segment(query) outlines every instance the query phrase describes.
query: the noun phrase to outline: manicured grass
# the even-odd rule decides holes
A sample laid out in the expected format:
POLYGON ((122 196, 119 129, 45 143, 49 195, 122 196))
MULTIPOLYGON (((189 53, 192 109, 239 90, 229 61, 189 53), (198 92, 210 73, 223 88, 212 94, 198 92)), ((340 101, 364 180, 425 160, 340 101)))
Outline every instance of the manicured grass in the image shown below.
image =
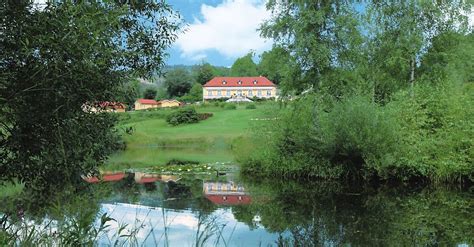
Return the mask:
POLYGON ((232 152, 232 145, 235 138, 249 136, 252 128, 265 122, 254 120, 267 117, 276 104, 272 102, 257 104, 257 109, 245 109, 245 105, 238 105, 236 110, 227 109, 218 106, 196 107, 197 112, 211 112, 213 116, 198 123, 176 126, 172 126, 166 123, 165 116, 174 110, 161 110, 149 112, 129 112, 127 117, 122 116, 123 122, 117 127, 123 129, 131 127, 135 130, 132 135, 124 134, 124 139, 127 144, 126 150, 116 154, 111 157, 105 169, 140 168, 161 165, 172 159, 190 160, 204 163, 221 162, 232 162, 234 158, 232 152))

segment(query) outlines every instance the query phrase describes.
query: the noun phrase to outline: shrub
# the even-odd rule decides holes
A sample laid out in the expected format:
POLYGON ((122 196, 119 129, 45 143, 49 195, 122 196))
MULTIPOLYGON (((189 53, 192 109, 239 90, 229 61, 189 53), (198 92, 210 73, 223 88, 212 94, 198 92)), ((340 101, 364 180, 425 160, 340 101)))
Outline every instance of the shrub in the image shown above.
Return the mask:
POLYGON ((235 110, 237 108, 235 104, 226 104, 225 109, 228 110, 235 110))
POLYGON ((322 106, 318 101, 318 96, 307 96, 294 102, 280 114, 280 120, 271 125, 271 130, 263 128, 253 144, 265 148, 259 153, 266 153, 266 156, 247 158, 253 165, 244 161, 242 168, 244 172, 252 171, 264 174, 291 177, 303 176, 308 177, 318 177, 331 179, 368 177, 377 173, 379 169, 393 162, 393 153, 397 148, 397 139, 396 135, 397 123, 390 119, 381 107, 362 97, 354 97, 338 103, 328 112, 321 110, 322 106))
POLYGON ((199 117, 199 121, 200 121, 208 119, 208 118, 213 116, 213 113, 199 113, 198 116, 199 117))
POLYGON ((176 111, 168 115, 166 119, 167 122, 172 125, 175 126, 182 124, 193 123, 197 123, 199 120, 199 115, 194 108, 184 108, 176 111))
POLYGON ((248 104, 247 106, 246 104, 246 109, 256 109, 256 105, 254 104, 248 104))

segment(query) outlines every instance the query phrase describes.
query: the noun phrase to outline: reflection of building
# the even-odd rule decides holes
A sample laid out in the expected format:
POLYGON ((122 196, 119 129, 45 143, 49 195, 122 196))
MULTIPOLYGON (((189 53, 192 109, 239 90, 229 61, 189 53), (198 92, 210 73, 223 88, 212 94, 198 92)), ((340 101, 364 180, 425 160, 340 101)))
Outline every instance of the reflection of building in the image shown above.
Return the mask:
POLYGON ((265 77, 259 76, 261 77, 216 77, 211 80, 204 85, 203 86, 203 99, 206 100, 224 98, 232 98, 237 96, 251 98, 255 97, 260 98, 273 98, 277 96, 277 86, 265 77))
POLYGON ((206 197, 208 199, 215 204, 220 205, 231 205, 248 204, 251 202, 251 198, 245 191, 242 185, 235 183, 231 181, 225 182, 208 182, 203 182, 203 190, 206 197))
POLYGON ((122 180, 125 176, 126 174, 123 172, 119 172, 117 173, 106 173, 101 176, 101 178, 97 177, 85 177, 84 180, 90 183, 97 183, 100 181, 104 181, 109 182, 118 181, 122 180))

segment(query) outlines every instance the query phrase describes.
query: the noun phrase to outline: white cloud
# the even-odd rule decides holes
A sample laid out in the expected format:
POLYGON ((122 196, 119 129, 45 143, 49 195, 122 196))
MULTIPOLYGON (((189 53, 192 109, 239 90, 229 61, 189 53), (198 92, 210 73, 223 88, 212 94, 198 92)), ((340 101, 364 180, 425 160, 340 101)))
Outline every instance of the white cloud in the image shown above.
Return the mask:
POLYGON ((224 2, 216 7, 205 5, 201 5, 201 13, 203 17, 203 22, 195 18, 194 23, 189 25, 187 31, 178 38, 176 45, 182 52, 182 56, 197 60, 205 58, 205 52, 214 50, 227 57, 234 58, 241 56, 253 50, 258 53, 270 49, 272 44, 270 40, 266 40, 260 37, 257 29, 264 19, 270 18, 270 12, 266 10, 264 2, 252 0, 224 0, 224 2))

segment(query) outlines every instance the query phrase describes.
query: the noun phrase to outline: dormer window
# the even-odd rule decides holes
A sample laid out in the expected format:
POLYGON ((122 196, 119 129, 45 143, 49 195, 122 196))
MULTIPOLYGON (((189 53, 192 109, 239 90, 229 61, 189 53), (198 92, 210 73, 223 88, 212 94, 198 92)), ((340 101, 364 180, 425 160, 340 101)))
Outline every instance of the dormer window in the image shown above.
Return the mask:
POLYGON ((241 79, 240 81, 239 79, 238 84, 241 85, 242 83, 241 79))
POLYGON ((255 86, 257 84, 257 80, 254 80, 253 83, 255 86))
POLYGON ((227 83, 224 79, 222 82, 223 86, 224 85, 227 83))

